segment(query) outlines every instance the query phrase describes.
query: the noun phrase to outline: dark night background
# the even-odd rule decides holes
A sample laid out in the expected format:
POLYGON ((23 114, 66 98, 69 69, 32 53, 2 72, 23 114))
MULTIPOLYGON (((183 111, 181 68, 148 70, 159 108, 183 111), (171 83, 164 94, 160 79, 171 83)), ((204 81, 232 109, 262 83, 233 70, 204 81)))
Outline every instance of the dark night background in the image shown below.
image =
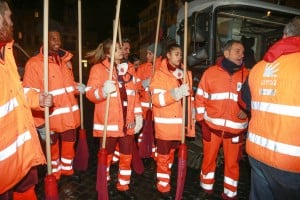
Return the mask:
MULTIPOLYGON (((113 19, 115 16, 116 6, 117 0, 82 0, 82 26, 83 30, 90 30, 99 32, 99 40, 101 40, 111 36, 112 30, 113 19)), ((138 20, 138 13, 146 7, 149 1, 150 0, 121 0, 120 19, 122 26, 137 26, 138 20)), ((49 12, 50 18, 60 22, 64 21, 64 16, 66 11, 65 7, 68 6, 68 15, 74 15, 75 20, 73 22, 77 23, 77 0, 49 0, 49 12)), ((43 11, 43 0, 10 0, 9 2, 14 15, 14 11, 17 10, 35 9, 38 10, 43 11)), ((42 11, 40 14, 42 18, 42 11)), ((19 18, 14 20, 20 20, 19 18)))

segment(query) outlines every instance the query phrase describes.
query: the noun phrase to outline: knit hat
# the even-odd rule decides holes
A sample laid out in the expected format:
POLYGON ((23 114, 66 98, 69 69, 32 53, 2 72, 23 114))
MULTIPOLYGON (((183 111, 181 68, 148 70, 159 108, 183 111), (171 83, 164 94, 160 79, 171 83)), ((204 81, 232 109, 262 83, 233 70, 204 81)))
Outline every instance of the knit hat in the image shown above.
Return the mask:
MULTIPOLYGON (((156 56, 160 56, 161 54, 161 46, 159 42, 157 45, 157 49, 156 56)), ((152 51, 150 52, 154 53, 155 44, 153 42, 152 44, 148 46, 147 50, 152 51)))

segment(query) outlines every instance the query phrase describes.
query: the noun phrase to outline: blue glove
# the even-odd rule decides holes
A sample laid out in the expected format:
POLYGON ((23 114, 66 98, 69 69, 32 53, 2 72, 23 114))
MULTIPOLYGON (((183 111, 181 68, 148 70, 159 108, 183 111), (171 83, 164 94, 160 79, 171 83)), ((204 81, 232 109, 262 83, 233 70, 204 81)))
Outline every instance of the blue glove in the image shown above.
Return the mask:
POLYGON ((77 88, 76 86, 77 90, 81 93, 79 94, 84 94, 85 92, 85 90, 86 86, 82 83, 77 83, 77 88))
POLYGON ((149 87, 150 83, 150 78, 143 80, 142 83, 143 88, 145 88, 149 87))

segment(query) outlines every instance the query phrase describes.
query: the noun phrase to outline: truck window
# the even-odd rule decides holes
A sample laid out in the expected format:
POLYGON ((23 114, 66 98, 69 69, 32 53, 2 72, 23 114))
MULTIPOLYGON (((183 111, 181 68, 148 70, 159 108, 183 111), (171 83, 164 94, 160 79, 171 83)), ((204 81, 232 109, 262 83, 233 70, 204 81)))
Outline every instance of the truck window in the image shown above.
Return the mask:
POLYGON ((232 39, 240 40, 243 42, 245 49, 245 63, 248 68, 252 68, 256 61, 261 59, 269 47, 276 41, 282 37, 282 32, 285 24, 294 16, 283 13, 275 12, 270 10, 255 8, 247 6, 233 7, 227 6, 225 7, 219 7, 216 11, 216 59, 220 56, 222 56, 222 46, 227 40, 232 39))

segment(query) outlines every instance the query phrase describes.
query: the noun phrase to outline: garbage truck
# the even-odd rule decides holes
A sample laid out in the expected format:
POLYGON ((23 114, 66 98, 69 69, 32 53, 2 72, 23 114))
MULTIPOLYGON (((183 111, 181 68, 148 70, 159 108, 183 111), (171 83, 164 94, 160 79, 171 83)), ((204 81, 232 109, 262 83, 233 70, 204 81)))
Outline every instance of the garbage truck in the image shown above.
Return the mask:
MULTIPOLYGON (((290 20, 296 16, 300 16, 300 10, 295 8, 257 0, 195 0, 188 3, 188 12, 187 63, 188 67, 193 73, 193 87, 196 91, 197 86, 202 74, 209 66, 214 64, 222 55, 222 47, 227 40, 232 39, 241 40, 245 48, 244 57, 244 63, 247 68, 251 69, 256 62, 260 60, 271 45, 282 37, 285 24, 290 20)), ((201 138, 200 127, 196 127, 197 135, 195 140, 191 141, 186 141, 189 147, 188 162, 188 166, 199 169, 202 157, 201 138)), ((176 41, 183 46, 184 38, 184 23, 185 11, 184 6, 177 12, 176 31, 176 41)), ((221 164, 223 159, 221 151, 217 163, 221 164)))

